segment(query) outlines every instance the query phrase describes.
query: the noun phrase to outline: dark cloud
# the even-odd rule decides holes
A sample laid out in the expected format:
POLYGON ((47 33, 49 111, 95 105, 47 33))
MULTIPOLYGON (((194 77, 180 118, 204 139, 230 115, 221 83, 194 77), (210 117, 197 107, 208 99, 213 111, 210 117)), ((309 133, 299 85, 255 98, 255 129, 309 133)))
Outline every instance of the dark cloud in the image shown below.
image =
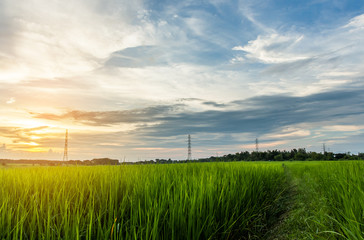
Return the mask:
POLYGON ((197 98, 181 98, 176 101, 179 101, 183 102, 186 101, 203 101, 203 99, 197 98))
POLYGON ((182 104, 178 104, 174 105, 166 105, 154 106, 142 109, 127 110, 121 111, 94 111, 96 112, 80 111, 75 110, 59 115, 55 114, 43 113, 31 113, 33 117, 38 118, 52 120, 58 120, 69 119, 88 125, 100 126, 101 125, 109 125, 121 123, 146 123, 155 121, 159 119, 163 119, 166 114, 171 113, 178 110, 180 107, 185 106, 182 104))
POLYGON ((221 108, 226 106, 226 104, 223 104, 217 103, 213 101, 206 101, 202 103, 205 105, 212 106, 216 107, 221 108))
POLYGON ((220 111, 188 112, 164 117, 162 123, 157 125, 149 126, 143 129, 139 129, 140 134, 158 137, 182 135, 190 133, 252 133, 258 135, 269 133, 286 126, 303 123, 316 123, 328 121, 335 121, 339 122, 348 117, 357 117, 364 114, 364 95, 362 91, 359 90, 355 91, 339 91, 316 94, 305 97, 279 96, 265 96, 252 98, 245 101, 236 102, 233 104, 239 104, 243 107, 248 106, 248 110, 220 111))
POLYGON ((232 102, 230 106, 240 106, 239 110, 214 110, 195 112, 184 110, 188 107, 181 108, 181 105, 156 106, 143 109, 130 110, 124 111, 92 112, 72 111, 62 115, 42 114, 35 114, 34 117, 54 120, 67 119, 72 119, 81 123, 91 125, 108 125, 120 123, 143 123, 130 134, 144 138, 165 138, 182 135, 203 133, 210 134, 220 134, 249 133, 258 135, 270 133, 287 126, 303 123, 317 123, 330 121, 345 124, 345 119, 350 118, 357 118, 364 114, 364 93, 360 90, 352 90, 350 91, 337 91, 315 94, 303 97, 287 96, 278 95, 272 96, 264 96, 256 97, 245 100, 232 102))

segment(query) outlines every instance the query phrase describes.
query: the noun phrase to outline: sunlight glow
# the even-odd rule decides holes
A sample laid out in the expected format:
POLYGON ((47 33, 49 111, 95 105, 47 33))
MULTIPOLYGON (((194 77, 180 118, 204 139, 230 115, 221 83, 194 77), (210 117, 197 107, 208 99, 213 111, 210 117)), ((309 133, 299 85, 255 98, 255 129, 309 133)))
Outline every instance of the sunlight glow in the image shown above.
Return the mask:
POLYGON ((29 152, 38 153, 43 152, 47 152, 47 149, 42 148, 38 147, 36 148, 31 148, 26 151, 29 152))
POLYGON ((41 139, 41 137, 32 135, 30 138, 33 140, 41 139))
POLYGON ((32 146, 37 146, 40 144, 33 142, 28 142, 30 143, 25 142, 21 142, 20 144, 32 146))
POLYGON ((13 121, 14 125, 21 127, 28 128, 35 128, 47 125, 42 122, 43 121, 28 119, 23 119, 21 120, 17 120, 13 121))
POLYGON ((8 82, 12 83, 21 81, 22 80, 26 79, 27 76, 29 71, 25 68, 17 65, 9 68, 5 68, 0 69, 0 81, 3 82, 8 82))

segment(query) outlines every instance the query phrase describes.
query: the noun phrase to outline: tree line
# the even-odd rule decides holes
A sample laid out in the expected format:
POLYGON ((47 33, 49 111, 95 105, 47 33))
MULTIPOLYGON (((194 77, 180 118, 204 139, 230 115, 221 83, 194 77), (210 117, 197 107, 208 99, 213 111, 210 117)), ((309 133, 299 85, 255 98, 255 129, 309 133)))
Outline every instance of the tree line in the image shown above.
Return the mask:
POLYGON ((200 162, 222 162, 245 161, 324 161, 347 160, 364 160, 364 153, 352 154, 350 152, 344 153, 339 153, 327 152, 321 153, 313 152, 309 152, 304 148, 299 148, 288 151, 275 150, 259 151, 250 152, 246 151, 238 152, 234 154, 229 154, 218 157, 219 156, 212 156, 207 158, 203 158, 191 160, 182 160, 162 159, 149 160, 134 162, 120 162, 116 159, 102 158, 87 160, 52 161, 48 160, 20 160, 0 159, 0 165, 15 164, 40 165, 56 166, 63 165, 97 165, 142 164, 168 164, 177 163, 200 162))
POLYGON ((283 150, 285 151, 276 150, 258 151, 250 152, 246 151, 233 154, 228 154, 221 157, 211 157, 203 159, 199 159, 198 161, 245 161, 320 161, 347 160, 364 160, 364 153, 352 154, 350 152, 346 153, 339 153, 327 152, 321 153, 313 152, 309 152, 304 148, 300 148, 298 149, 293 149, 289 151, 283 150))
POLYGON ((352 154, 350 152, 344 153, 339 153, 327 152, 321 153, 313 152, 309 152, 304 148, 299 148, 297 149, 293 149, 289 151, 283 150, 284 151, 278 150, 256 151, 250 152, 246 151, 238 152, 234 154, 229 154, 218 157, 214 156, 192 160, 179 160, 163 159, 147 160, 139 162, 129 163, 130 164, 151 164, 155 163, 160 164, 181 163, 192 162, 222 162, 245 161, 324 161, 347 160, 364 160, 364 153, 352 154))

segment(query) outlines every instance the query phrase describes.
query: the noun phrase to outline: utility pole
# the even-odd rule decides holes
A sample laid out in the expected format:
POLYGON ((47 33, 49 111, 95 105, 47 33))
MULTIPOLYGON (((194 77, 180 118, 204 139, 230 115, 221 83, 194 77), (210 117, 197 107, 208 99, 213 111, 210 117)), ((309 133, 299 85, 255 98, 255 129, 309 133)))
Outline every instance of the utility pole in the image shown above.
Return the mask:
POLYGON ((65 140, 64 153, 63 157, 63 161, 68 161, 68 129, 66 129, 65 140))
POLYGON ((259 152, 259 145, 258 138, 256 138, 255 142, 256 148, 256 152, 259 152))
POLYGON ((187 160, 192 160, 191 147, 191 137, 189 133, 188 138, 188 156, 187 160))

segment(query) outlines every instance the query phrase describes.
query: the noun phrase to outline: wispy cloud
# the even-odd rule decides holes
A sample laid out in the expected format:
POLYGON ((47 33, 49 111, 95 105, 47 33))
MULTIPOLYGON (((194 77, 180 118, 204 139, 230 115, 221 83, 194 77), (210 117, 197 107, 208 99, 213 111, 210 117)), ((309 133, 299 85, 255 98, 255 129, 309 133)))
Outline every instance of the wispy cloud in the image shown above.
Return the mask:
POLYGON ((66 4, 55 1, 45 3, 34 0, 19 4, 12 1, 6 1, 6 10, 9 17, 8 31, 14 35, 12 47, 16 53, 15 58, 21 71, 27 76, 44 78, 67 77, 80 74, 100 67, 104 59, 111 53, 117 50, 152 42, 148 37, 148 29, 153 30, 142 14, 137 14, 143 7, 142 2, 138 1, 131 3, 124 2, 123 7, 113 1, 107 1, 101 5, 96 1, 76 1, 66 4))
POLYGON ((364 28, 364 14, 362 15, 360 15, 355 17, 350 20, 348 24, 343 27, 345 28, 350 28, 355 31, 356 30, 363 30, 364 28))
POLYGON ((356 131, 364 129, 364 126, 362 125, 333 125, 331 126, 325 126, 324 129, 328 131, 334 131, 343 132, 347 132, 356 131))
MULTIPOLYGON (((270 149, 274 148, 275 149, 280 148, 278 147, 287 143, 287 141, 275 141, 273 142, 269 142, 259 143, 259 147, 266 149, 266 148, 270 149)), ((244 145, 243 144, 242 149, 255 149, 256 147, 256 145, 254 144, 247 144, 249 145, 244 145)))
POLYGON ((283 143, 277 146, 311 145, 310 141, 339 141, 343 145, 348 144, 348 137, 357 131, 359 140, 362 124, 359 120, 363 113, 363 70, 364 6, 357 1, 337 2, 322 1, 284 2, 259 0, 223 1, 219 0, 199 1, 154 1, 75 0, 67 3, 58 0, 45 2, 34 0, 22 2, 7 0, 0 2, 0 103, 0 124, 5 128, 1 139, 14 151, 17 144, 23 143, 33 149, 46 150, 46 146, 58 146, 54 151, 61 151, 64 128, 71 128, 74 151, 85 153, 95 151, 95 157, 110 152, 114 157, 137 148, 145 153, 160 148, 173 149, 176 154, 182 154, 181 145, 185 144, 184 134, 193 133, 197 151, 207 154, 209 145, 218 152, 233 151, 239 146, 252 144, 247 139, 266 138, 267 143, 283 143), (28 133, 31 126, 46 126, 52 130, 48 137, 28 133))
POLYGON ((292 62, 300 60, 304 60, 308 58, 308 56, 300 55, 296 53, 289 51, 296 46, 303 38, 303 36, 289 36, 279 35, 275 33, 265 36, 259 36, 255 41, 249 41, 248 45, 242 46, 236 46, 231 50, 241 51, 245 52, 247 58, 265 63, 281 63, 292 62))
POLYGON ((250 40, 246 45, 238 45, 232 48, 236 53, 233 63, 237 65, 236 59, 241 59, 241 65, 253 62, 264 64, 260 69, 259 80, 250 83, 252 89, 262 95, 272 93, 280 93, 284 92, 302 96, 350 86, 354 83, 361 82, 361 78, 364 74, 357 63, 362 61, 360 57, 364 51, 360 39, 364 32, 361 25, 361 15, 348 20, 348 24, 344 22, 341 26, 325 29, 322 34, 317 34, 316 32, 291 30, 283 29, 273 33, 265 33, 259 34, 255 40, 250 40))
POLYGON ((60 115, 55 114, 41 113, 40 114, 34 113, 30 113, 36 118, 59 121, 57 120, 70 119, 81 123, 93 125, 109 125, 121 123, 138 123, 149 122, 153 119, 152 121, 156 121, 160 118, 168 113, 178 110, 179 106, 180 107, 184 105, 179 104, 172 106, 158 106, 141 109, 118 111, 96 112, 91 112, 74 110, 60 115))

